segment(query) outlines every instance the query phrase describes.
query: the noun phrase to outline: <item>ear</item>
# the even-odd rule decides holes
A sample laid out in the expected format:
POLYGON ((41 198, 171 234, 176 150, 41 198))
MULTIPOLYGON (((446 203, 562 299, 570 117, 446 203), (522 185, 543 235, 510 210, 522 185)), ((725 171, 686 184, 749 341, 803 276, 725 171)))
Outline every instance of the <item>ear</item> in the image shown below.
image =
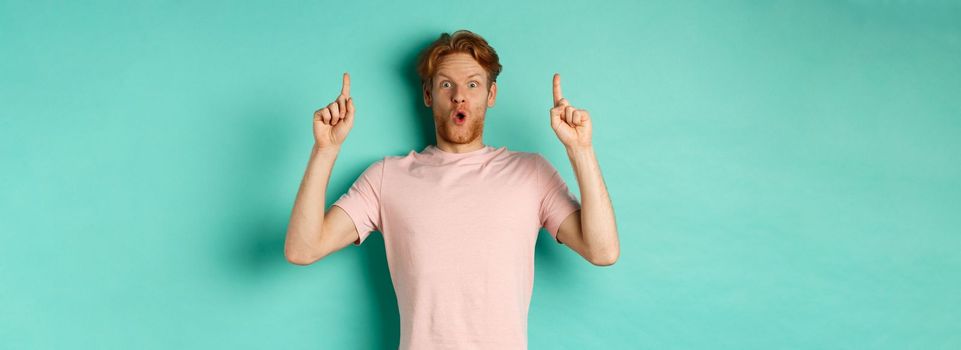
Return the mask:
POLYGON ((431 93, 429 85, 422 85, 423 99, 423 101, 426 107, 431 107, 431 93))
POLYGON ((492 82, 490 87, 488 99, 487 103, 488 107, 493 107, 495 103, 496 100, 497 86, 496 82, 492 82))

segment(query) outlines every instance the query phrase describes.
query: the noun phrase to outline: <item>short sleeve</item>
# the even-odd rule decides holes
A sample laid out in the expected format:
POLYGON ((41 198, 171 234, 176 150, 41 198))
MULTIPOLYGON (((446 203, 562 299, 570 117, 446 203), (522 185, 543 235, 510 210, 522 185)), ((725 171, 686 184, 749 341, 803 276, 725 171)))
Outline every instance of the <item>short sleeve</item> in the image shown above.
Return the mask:
POLYGON ((580 202, 569 189, 564 180, 550 162, 541 156, 537 154, 538 168, 538 174, 541 197, 541 202, 539 212, 539 218, 542 225, 558 243, 563 244, 557 237, 559 227, 563 221, 572 213, 581 208, 580 202))
POLYGON ((349 215, 355 226, 359 236, 352 245, 359 246, 373 230, 381 230, 381 186, 384 173, 384 160, 380 160, 370 165, 355 181, 348 190, 333 204, 341 208, 349 215))

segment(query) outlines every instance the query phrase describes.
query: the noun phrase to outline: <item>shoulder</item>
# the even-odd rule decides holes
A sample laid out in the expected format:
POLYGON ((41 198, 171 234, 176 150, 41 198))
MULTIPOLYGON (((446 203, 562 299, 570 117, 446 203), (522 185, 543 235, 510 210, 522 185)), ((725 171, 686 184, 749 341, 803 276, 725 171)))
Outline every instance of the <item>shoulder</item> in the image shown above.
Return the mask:
POLYGON ((541 154, 534 152, 530 152, 514 150, 507 149, 506 147, 502 147, 495 151, 500 157, 516 161, 531 164, 535 164, 542 163, 546 160, 541 154))
POLYGON ((508 157, 509 157, 526 166, 541 171, 550 169, 552 167, 550 161, 545 158, 544 156, 539 153, 534 152, 516 151, 509 151, 508 157))
POLYGON ((381 168, 397 164, 401 164, 406 163, 413 161, 416 157, 416 152, 412 150, 407 153, 399 155, 386 155, 375 161, 370 165, 372 167, 381 168))
POLYGON ((416 156, 414 151, 410 151, 406 154, 400 155, 385 155, 369 164, 367 168, 367 172, 376 172, 378 177, 387 172, 391 172, 391 169, 403 168, 415 161, 416 156))
POLYGON ((411 150, 404 154, 386 155, 379 161, 389 165, 398 164, 404 164, 413 162, 417 160, 419 153, 413 150, 411 150))
POLYGON ((540 179, 550 176, 551 172, 555 171, 549 160, 541 154, 535 152, 515 151, 505 151, 501 156, 506 160, 504 163, 509 164, 508 166, 518 170, 535 178, 540 179))
POLYGON ((386 162, 386 157, 383 157, 372 162, 368 164, 361 173, 361 177, 373 180, 374 179, 379 179, 383 176, 386 162))

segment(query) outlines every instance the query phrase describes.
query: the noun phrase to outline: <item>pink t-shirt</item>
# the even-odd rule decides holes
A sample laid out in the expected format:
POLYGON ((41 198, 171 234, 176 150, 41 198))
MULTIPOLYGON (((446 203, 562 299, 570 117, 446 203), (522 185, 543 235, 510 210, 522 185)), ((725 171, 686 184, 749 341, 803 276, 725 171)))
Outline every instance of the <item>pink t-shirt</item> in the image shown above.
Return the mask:
POLYGON ((398 302, 401 325, 399 349, 526 349, 528 313, 534 279, 534 251, 538 231, 544 226, 558 244, 557 231, 562 221, 581 206, 549 160, 536 153, 520 152, 489 146, 467 153, 451 153, 430 145, 418 153, 411 151, 405 156, 388 156, 373 163, 334 204, 342 208, 352 219, 360 236, 352 245, 360 245, 374 229, 382 234, 389 269, 398 302))

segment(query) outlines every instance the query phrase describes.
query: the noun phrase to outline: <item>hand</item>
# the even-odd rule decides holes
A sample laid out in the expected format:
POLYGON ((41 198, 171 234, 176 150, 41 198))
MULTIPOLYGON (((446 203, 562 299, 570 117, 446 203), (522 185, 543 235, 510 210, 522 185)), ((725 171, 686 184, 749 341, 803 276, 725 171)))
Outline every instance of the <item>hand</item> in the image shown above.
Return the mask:
POLYGON ((562 95, 560 79, 560 75, 555 73, 553 77, 553 94, 554 106, 550 111, 551 125, 560 140, 568 149, 572 149, 591 146, 591 137, 592 129, 590 116, 587 110, 578 109, 570 105, 568 101, 562 95))
POLYGON ((343 76, 342 90, 340 95, 326 107, 319 109, 314 113, 313 120, 313 129, 315 140, 315 147, 322 149, 339 148, 346 138, 354 123, 354 105, 350 96, 350 81, 349 74, 345 72, 343 76))

